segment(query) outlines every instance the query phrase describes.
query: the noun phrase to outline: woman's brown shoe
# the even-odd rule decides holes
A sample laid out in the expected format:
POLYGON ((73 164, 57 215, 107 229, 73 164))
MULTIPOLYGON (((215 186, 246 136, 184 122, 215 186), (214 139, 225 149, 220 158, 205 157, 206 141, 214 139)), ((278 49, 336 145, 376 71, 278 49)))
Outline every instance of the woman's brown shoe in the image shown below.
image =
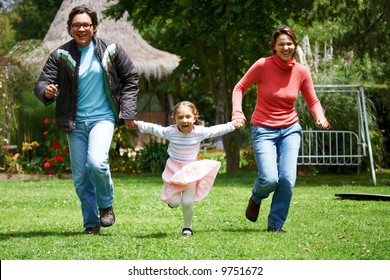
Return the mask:
POLYGON ((260 208, 260 204, 256 204, 252 198, 253 197, 250 197, 247 208, 246 209, 246 218, 251 221, 254 222, 256 222, 258 217, 260 208))

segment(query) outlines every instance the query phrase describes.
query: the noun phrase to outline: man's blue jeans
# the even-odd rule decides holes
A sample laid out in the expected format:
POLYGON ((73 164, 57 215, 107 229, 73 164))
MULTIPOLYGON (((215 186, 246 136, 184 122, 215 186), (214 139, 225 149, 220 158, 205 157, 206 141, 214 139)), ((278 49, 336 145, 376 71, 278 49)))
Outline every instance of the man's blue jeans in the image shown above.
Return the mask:
POLYGON ((296 179, 297 169, 297 159, 300 147, 301 133, 302 129, 298 122, 289 127, 283 128, 273 128, 251 125, 254 154, 258 169, 258 176, 254 184, 252 195, 253 200, 259 205, 263 199, 268 197, 271 192, 274 192, 268 218, 268 227, 272 227, 280 230, 286 220, 288 213, 296 179))
POLYGON ((112 206, 114 194, 110 170, 108 162, 110 147, 114 130, 114 122, 107 120, 87 122, 77 122, 75 131, 67 134, 70 156, 70 161, 72 172, 72 177, 75 187, 76 192, 80 200, 82 211, 84 228, 100 226, 100 221, 98 212, 98 208, 107 208, 112 206))

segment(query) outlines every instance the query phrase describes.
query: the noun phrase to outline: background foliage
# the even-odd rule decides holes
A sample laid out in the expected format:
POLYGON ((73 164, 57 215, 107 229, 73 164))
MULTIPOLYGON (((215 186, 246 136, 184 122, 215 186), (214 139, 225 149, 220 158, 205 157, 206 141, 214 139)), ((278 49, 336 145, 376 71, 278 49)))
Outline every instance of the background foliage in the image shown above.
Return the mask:
MULTIPOLYGON (((225 1, 217 0, 197 1, 193 0, 159 1, 121 0, 107 12, 108 16, 120 17, 126 10, 133 24, 152 46, 177 54, 182 58, 180 65, 166 81, 153 83, 156 92, 172 95, 175 102, 183 99, 196 100, 202 116, 208 126, 230 120, 232 88, 250 66, 259 58, 271 54, 268 45, 273 28, 277 25, 287 23, 295 30, 305 55, 305 63, 310 68, 315 84, 362 84, 366 87, 369 99, 371 127, 377 140, 375 149, 383 154, 383 166, 390 162, 388 154, 389 146, 390 117, 388 112, 390 107, 389 79, 390 75, 389 26, 389 0, 351 0, 261 1, 247 0, 238 2, 231 0, 225 1)), ((58 0, 42 1, 16 0, 0 2, 1 41, 0 46, 0 71, 2 82, 2 104, 12 100, 9 107, 12 117, 0 119, 0 127, 9 134, 4 136, 21 151, 23 142, 42 141, 42 119, 53 117, 50 107, 45 109, 32 95, 33 84, 37 77, 36 69, 27 68, 10 59, 7 54, 13 46, 26 46, 25 40, 42 40, 48 29, 62 1, 58 0), (12 74, 5 77, 12 67, 12 74)), ((239 168, 241 160, 238 147, 245 149, 251 145, 249 127, 223 137, 228 171, 239 168)), ((246 91, 243 105, 245 114, 249 119, 256 100, 255 87, 246 91)), ((341 97, 323 102, 340 112, 354 109, 353 101, 338 102, 341 97)), ((299 111, 306 125, 313 123, 305 105, 298 100, 299 111)), ((337 114, 332 123, 342 122, 343 116, 337 114)), ((121 160, 118 144, 112 153, 121 160)), ((131 142, 132 135, 128 135, 130 142, 125 148, 133 149, 131 142)))

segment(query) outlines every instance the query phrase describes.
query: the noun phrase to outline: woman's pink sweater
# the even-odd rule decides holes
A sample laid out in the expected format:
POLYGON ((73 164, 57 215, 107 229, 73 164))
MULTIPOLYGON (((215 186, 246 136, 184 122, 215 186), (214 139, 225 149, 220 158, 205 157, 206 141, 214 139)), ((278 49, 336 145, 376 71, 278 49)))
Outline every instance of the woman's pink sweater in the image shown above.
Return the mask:
POLYGON ((311 113, 316 120, 324 118, 323 110, 315 92, 311 76, 307 68, 293 59, 288 62, 284 62, 276 54, 270 57, 262 58, 255 62, 236 85, 233 91, 232 98, 232 103, 233 107, 232 114, 232 119, 246 119, 242 111, 242 101, 244 93, 252 84, 257 83, 257 98, 256 105, 251 118, 251 123, 255 125, 276 128, 287 127, 299 121, 298 116, 294 104, 300 91, 301 91, 311 113))

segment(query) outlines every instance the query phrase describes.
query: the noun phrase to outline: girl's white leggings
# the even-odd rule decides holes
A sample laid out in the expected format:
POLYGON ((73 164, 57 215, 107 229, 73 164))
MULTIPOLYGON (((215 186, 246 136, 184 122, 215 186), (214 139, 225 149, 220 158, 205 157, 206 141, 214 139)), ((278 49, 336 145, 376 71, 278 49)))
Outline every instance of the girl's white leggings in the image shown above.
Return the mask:
POLYGON ((182 210, 183 214, 184 224, 183 228, 191 228, 194 210, 194 204, 193 199, 195 194, 196 188, 196 182, 194 182, 190 184, 192 185, 188 185, 187 189, 180 194, 182 195, 178 195, 175 200, 171 203, 170 204, 171 207, 178 207, 181 203, 182 207, 182 210))

